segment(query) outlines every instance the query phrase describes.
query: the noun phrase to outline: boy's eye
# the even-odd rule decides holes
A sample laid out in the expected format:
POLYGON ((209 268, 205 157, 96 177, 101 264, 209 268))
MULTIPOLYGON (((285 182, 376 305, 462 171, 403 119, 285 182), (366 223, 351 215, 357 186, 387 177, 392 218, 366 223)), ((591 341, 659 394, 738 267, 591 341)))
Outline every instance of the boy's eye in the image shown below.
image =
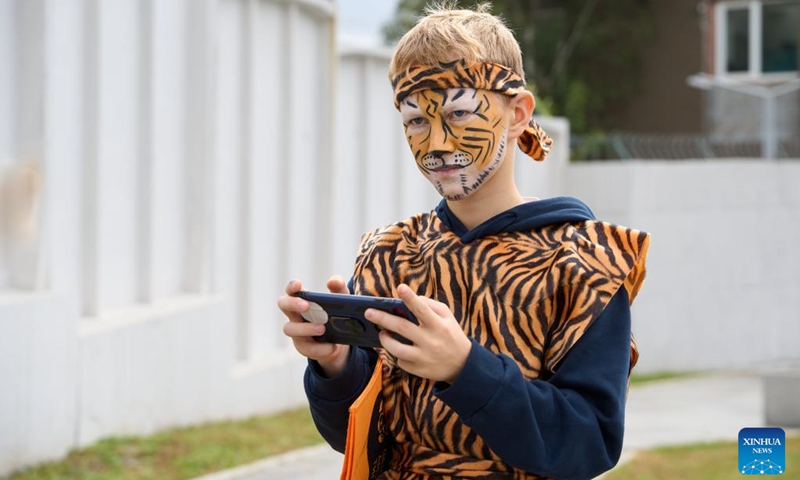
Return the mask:
POLYGON ((412 119, 407 123, 410 125, 418 126, 420 125, 424 125, 428 123, 427 121, 428 120, 423 117, 417 117, 412 119))
POLYGON ((455 110, 457 111, 453 111, 450 115, 452 118, 457 119, 466 118, 471 112, 467 110, 455 110))

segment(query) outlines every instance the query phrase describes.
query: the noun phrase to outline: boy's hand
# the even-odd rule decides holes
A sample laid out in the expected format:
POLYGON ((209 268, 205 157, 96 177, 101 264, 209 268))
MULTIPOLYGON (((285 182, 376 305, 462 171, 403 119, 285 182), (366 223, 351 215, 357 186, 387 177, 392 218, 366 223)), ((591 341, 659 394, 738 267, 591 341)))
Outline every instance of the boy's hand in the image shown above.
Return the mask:
POLYGON ((436 381, 453 383, 460 373, 467 360, 472 344, 447 306, 434 300, 416 295, 407 285, 403 284, 397 290, 400 298, 419 320, 419 326, 401 317, 374 309, 368 309, 365 313, 366 318, 384 329, 380 334, 381 344, 388 352, 396 357, 398 366, 409 373, 436 381), (393 338, 388 331, 396 332, 414 343, 407 345, 393 338))
MULTIPOLYGON (((324 334, 325 326, 308 322, 302 318, 301 313, 307 312, 311 306, 307 301, 291 295, 302 290, 302 283, 298 280, 292 280, 288 284, 283 295, 278 300, 278 305, 289 321, 283 327, 284 334, 291 338, 295 348, 301 355, 317 361, 327 376, 332 377, 337 375, 345 368, 349 352, 349 346, 315 341, 312 337, 324 334)), ((331 293, 350 294, 342 277, 334 276, 327 281, 327 288, 331 293)))

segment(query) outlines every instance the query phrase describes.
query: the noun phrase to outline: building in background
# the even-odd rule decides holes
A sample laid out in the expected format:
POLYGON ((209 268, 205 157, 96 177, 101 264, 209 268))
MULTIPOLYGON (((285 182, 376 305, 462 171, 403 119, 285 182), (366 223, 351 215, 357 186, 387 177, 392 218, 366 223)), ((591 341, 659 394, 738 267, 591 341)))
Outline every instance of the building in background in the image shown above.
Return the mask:
POLYGON ((619 115, 612 128, 621 132, 614 136, 618 147, 606 151, 624 158, 768 157, 798 158, 800 154, 800 80, 798 73, 800 34, 800 0, 741 1, 737 0, 681 0, 674 2, 653 2, 657 37, 646 53, 641 91, 632 93, 631 104, 619 115))
POLYGON ((647 48, 644 55, 640 91, 631 93, 630 102, 611 128, 630 132, 672 134, 699 134, 703 132, 703 104, 701 92, 687 85, 686 77, 701 70, 703 41, 701 30, 701 17, 697 10, 698 0, 677 0, 669 2, 650 2, 656 27, 653 41, 647 48))
POLYGON ((703 3, 703 18, 706 83, 694 81, 698 86, 709 88, 705 114, 706 129, 712 136, 745 141, 764 136, 770 137, 775 146, 768 146, 763 156, 770 158, 776 156, 800 156, 800 79, 798 67, 800 63, 800 0, 762 1, 736 1, 720 0, 703 3))

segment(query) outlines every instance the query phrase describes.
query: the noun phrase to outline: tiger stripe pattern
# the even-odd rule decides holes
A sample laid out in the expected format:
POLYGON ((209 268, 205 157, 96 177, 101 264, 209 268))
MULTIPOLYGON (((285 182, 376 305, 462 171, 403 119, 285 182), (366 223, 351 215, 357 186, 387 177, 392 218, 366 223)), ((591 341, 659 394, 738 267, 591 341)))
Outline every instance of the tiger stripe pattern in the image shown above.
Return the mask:
MULTIPOLYGON (((417 293, 447 304, 466 333, 494 353, 503 353, 515 361, 526 379, 548 379, 559 363, 602 311, 619 288, 625 288, 632 303, 645 277, 645 260, 649 244, 649 234, 599 221, 589 221, 550 226, 534 231, 499 233, 465 244, 440 221, 435 211, 371 232, 363 237, 354 272, 354 293, 359 294, 396 297, 396 287, 405 282, 417 293)), ((384 412, 388 430, 396 441, 390 470, 381 475, 380 479, 489 478, 537 479, 543 478, 508 467, 444 402, 435 400, 432 393, 434 382, 405 373, 385 351, 380 351, 384 363, 383 372, 384 412)), ((637 361, 638 352, 631 338, 631 369, 637 361)))
MULTIPOLYGON (((510 96, 525 90, 525 82, 521 76, 505 66, 488 62, 477 62, 469 63, 462 60, 435 66, 427 65, 413 67, 392 79, 395 107, 399 109, 400 105, 407 97, 415 92, 425 90, 443 90, 451 88, 468 88, 488 90, 510 96)), ((527 129, 518 139, 518 145, 525 154, 537 161, 543 161, 551 150, 553 141, 532 117, 527 129)))

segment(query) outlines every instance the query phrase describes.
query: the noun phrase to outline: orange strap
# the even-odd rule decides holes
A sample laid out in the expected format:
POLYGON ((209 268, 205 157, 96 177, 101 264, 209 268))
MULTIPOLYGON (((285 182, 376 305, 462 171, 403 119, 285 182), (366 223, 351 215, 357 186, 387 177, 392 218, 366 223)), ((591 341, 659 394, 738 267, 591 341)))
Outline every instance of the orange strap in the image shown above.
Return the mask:
POLYGON ((370 478, 371 464, 368 452, 368 445, 370 433, 375 426, 371 425, 375 408, 382 408, 380 395, 382 387, 382 359, 378 358, 373 374, 364 390, 349 408, 349 416, 344 460, 340 480, 366 480, 370 478))

